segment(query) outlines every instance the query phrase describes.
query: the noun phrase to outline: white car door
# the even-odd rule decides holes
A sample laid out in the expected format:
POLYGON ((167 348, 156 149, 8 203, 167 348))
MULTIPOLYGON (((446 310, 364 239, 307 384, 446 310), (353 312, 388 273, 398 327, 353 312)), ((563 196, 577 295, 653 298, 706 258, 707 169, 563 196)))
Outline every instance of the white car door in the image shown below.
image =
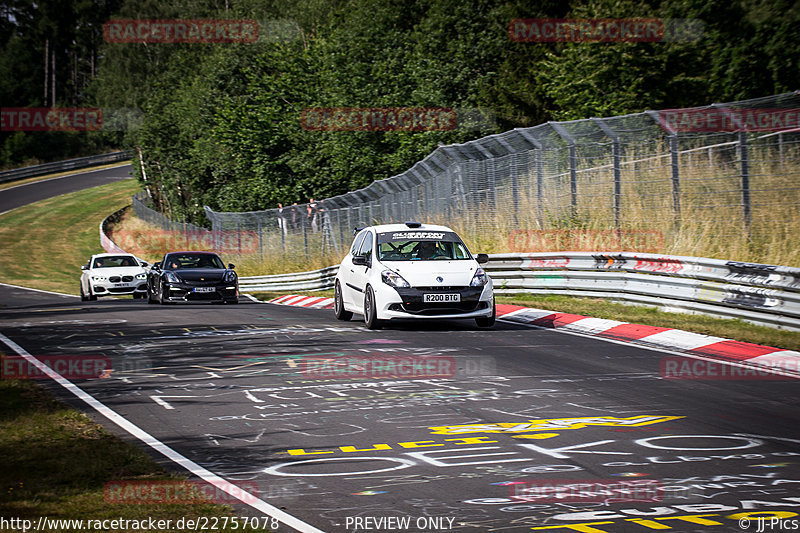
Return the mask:
POLYGON ((360 297, 356 299, 357 292, 353 288, 351 280, 355 266, 352 262, 353 256, 358 254, 358 251, 368 231, 361 231, 355 238, 347 255, 343 260, 339 268, 338 277, 340 281, 343 301, 347 307, 351 307, 355 305, 361 306, 360 297))
POLYGON ((353 264, 351 256, 350 281, 350 288, 353 290, 354 306, 360 310, 363 306, 365 291, 371 271, 374 266, 373 250, 374 248, 374 235, 371 231, 367 231, 364 239, 356 255, 365 258, 368 264, 366 265, 359 265, 353 264))

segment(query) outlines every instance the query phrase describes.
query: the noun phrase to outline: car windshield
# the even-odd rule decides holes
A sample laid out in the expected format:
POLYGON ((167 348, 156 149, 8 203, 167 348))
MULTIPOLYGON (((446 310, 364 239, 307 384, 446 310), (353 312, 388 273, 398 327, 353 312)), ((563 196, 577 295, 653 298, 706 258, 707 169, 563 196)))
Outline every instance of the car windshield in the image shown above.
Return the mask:
POLYGON ((114 256, 96 257, 92 264, 92 268, 101 268, 124 267, 128 266, 133 267, 139 266, 139 264, 133 256, 127 255, 121 255, 119 256, 114 256))
POLYGON ((387 232, 378 234, 378 247, 379 261, 417 261, 440 260, 469 260, 471 257, 466 247, 454 232, 387 232))
POLYGON ((166 257, 163 267, 167 270, 192 269, 223 269, 225 268, 219 257, 213 254, 172 254, 166 257))

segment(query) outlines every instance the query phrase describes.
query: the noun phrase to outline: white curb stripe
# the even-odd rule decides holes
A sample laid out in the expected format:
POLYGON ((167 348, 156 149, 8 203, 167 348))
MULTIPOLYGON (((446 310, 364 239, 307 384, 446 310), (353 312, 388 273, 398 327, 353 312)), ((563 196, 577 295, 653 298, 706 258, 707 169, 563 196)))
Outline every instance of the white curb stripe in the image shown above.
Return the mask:
POLYGON ((556 329, 564 329, 583 332, 583 333, 594 334, 600 333, 626 323, 620 321, 605 319, 593 318, 589 317, 563 326, 556 329))
POLYGON ((637 341, 650 344, 655 344, 674 349, 685 350, 694 350, 712 344, 728 340, 730 339, 704 335, 680 330, 673 329, 644 337, 637 341))

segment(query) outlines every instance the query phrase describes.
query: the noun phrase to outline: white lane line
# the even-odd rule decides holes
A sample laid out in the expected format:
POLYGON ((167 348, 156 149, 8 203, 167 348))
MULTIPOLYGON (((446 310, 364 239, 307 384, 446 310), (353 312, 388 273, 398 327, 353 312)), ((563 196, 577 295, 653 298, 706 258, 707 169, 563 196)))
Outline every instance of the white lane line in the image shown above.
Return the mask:
POLYGON ((227 493, 238 500, 302 533, 325 533, 320 530, 281 510, 269 504, 203 467, 174 450, 129 421, 77 386, 50 368, 6 336, 0 333, 0 340, 22 357, 60 385, 82 400, 101 414, 127 432, 201 479, 227 493))
POLYGON ((0 286, 3 286, 13 288, 20 289, 54 295, 65 296, 74 298, 78 298, 80 296, 75 295, 57 292, 37 289, 26 287, 9 284, 0 282, 0 286))

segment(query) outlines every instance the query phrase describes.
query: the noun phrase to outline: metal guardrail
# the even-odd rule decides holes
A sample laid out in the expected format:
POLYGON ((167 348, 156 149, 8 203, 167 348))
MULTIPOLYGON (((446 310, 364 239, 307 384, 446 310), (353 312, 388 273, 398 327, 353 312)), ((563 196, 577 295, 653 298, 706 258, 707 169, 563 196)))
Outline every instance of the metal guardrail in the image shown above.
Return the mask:
POLYGON ((495 290, 501 294, 525 293, 560 294, 609 298, 632 303, 652 305, 671 310, 703 313, 726 318, 735 318, 770 326, 800 331, 800 268, 690 257, 637 253, 610 253, 568 252, 563 253, 493 254, 485 267, 495 283, 495 290))
MULTIPOLYGON (((492 254, 484 267, 491 276, 498 294, 530 293, 539 294, 560 294, 597 297, 653 306, 675 311, 701 313, 724 318, 736 318, 768 326, 800 331, 800 268, 691 257, 622 252, 616 253, 562 252, 563 253, 492 254)), ((239 278, 242 292, 320 290, 332 288, 338 265, 320 270, 291 274, 239 278)))
POLYGON ((277 291, 295 291, 300 290, 313 291, 330 289, 334 287, 334 280, 339 267, 337 265, 318 270, 298 273, 261 276, 239 277, 240 292, 277 291))
POLYGON ((102 220, 99 227, 100 243, 102 248, 109 253, 128 253, 111 240, 106 233, 107 228, 109 223, 115 222, 119 221, 121 217, 128 208, 129 207, 123 207, 102 220))
MULTIPOLYGON (((600 297, 653 306, 676 311, 699 313, 725 318, 735 318, 773 327, 800 331, 800 268, 694 257, 624 252, 605 253, 583 252, 547 252, 492 254, 484 267, 492 278, 497 294, 534 293, 600 297)), ((277 291, 313 291, 331 289, 338 269, 337 265, 313 271, 239 278, 241 292, 277 291)), ((118 219, 127 207, 105 218, 99 227, 101 244, 107 252, 124 252, 105 233, 107 223, 118 219)))
POLYGON ((50 173, 84 168, 97 165, 125 161, 130 160, 134 153, 130 151, 119 151, 110 153, 67 160, 14 169, 0 172, 0 183, 3 183, 25 178, 38 176, 50 173))

